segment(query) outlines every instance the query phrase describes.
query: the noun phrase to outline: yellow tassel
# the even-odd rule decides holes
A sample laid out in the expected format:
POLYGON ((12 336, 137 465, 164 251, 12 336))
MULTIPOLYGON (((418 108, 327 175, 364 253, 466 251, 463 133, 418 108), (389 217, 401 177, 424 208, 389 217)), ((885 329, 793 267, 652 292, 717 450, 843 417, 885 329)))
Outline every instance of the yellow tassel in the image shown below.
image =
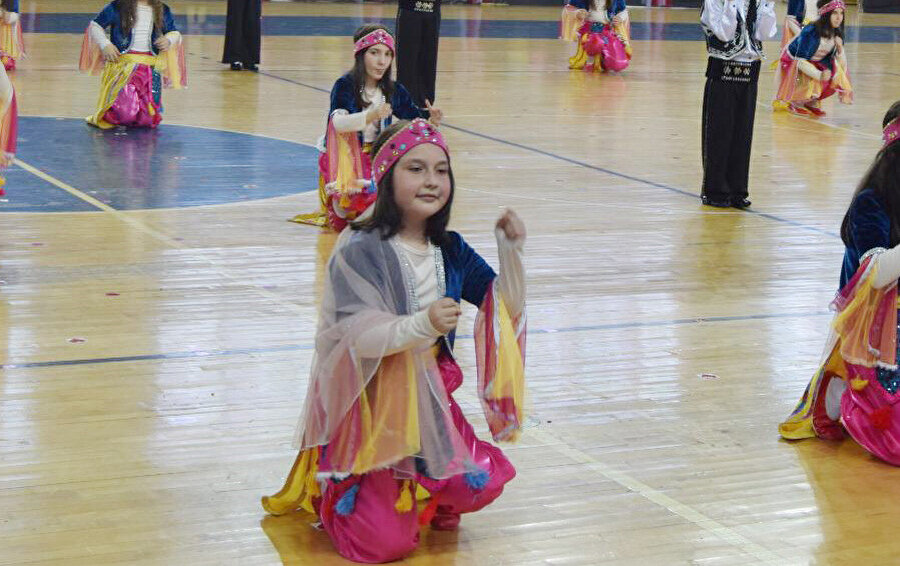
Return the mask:
POLYGON ((864 389, 868 384, 868 380, 860 378, 853 378, 850 383, 852 389, 856 391, 860 391, 864 389))
POLYGON ((413 501, 411 491, 410 480, 404 480, 401 485, 400 491, 400 495, 395 504, 395 510, 399 513, 409 513, 413 508, 413 501))

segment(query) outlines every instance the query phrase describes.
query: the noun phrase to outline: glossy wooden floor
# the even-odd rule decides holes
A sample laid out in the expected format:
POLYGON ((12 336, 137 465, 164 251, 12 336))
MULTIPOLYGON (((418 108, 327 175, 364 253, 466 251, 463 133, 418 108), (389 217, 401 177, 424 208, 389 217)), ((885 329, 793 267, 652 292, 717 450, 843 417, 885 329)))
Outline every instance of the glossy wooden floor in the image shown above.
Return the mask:
MULTIPOLYGON (((879 146, 880 117, 900 91, 897 43, 847 45, 858 101, 850 107, 826 104, 830 116, 818 121, 770 113, 773 72, 761 77, 752 174, 753 212, 721 211, 700 207, 699 119, 705 48, 697 41, 635 41, 635 62, 619 77, 565 71, 570 45, 553 40, 444 38, 441 47, 438 105, 444 108, 458 186, 453 223, 485 257, 496 259, 491 226, 502 207, 513 207, 526 219, 530 326, 528 372, 533 415, 522 443, 507 450, 520 474, 494 506, 464 519, 458 533, 425 532, 411 564, 891 564, 900 553, 900 471, 872 459, 853 443, 779 442, 775 424, 789 413, 816 364, 829 323, 826 308, 837 283, 842 247, 835 233, 856 182, 879 146)), ((332 240, 284 219, 315 207, 315 193, 221 206, 155 210, 0 215, 0 544, 2 565, 221 564, 342 564, 307 516, 264 517, 258 498, 278 488, 294 457, 290 442, 306 385, 315 325, 317 272, 332 240)), ((262 75, 227 72, 218 63, 220 37, 190 37, 191 89, 166 95, 166 123, 232 130, 312 144, 320 133, 332 80, 349 65, 346 37, 266 37, 262 75)), ((98 82, 73 70, 80 38, 77 34, 28 34, 29 56, 15 76, 21 115, 82 117, 91 110, 98 82)), ((265 14, 392 16, 393 6, 270 4, 265 14)), ((451 7, 444 18, 554 19, 558 8, 451 7)), ((460 401, 483 431, 474 394, 471 341, 461 340, 458 349, 469 378, 460 401)), ((696 11, 634 9, 635 21, 690 22, 696 11)), ((99 9, 101 1, 41 1, 41 10, 71 13, 99 9)), ((221 2, 171 2, 177 13, 223 13, 221 2)), ((851 14, 851 24, 898 26, 900 18, 851 14)), ((313 187, 314 178, 296 178, 298 190, 313 187)), ((462 328, 470 329, 474 313, 468 309, 462 328)), ((79 196, 92 187, 68 187, 79 196)))

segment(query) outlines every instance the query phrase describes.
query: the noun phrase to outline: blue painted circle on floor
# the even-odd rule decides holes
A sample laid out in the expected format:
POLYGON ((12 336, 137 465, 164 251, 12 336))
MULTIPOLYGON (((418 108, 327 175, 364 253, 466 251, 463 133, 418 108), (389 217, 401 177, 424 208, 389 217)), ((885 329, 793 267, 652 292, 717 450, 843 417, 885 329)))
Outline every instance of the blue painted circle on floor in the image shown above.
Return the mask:
MULTIPOLYGON (((316 189, 318 174, 318 151, 311 146, 255 135, 194 127, 162 124, 158 129, 98 130, 77 119, 44 117, 20 117, 17 158, 45 173, 119 210, 171 208, 223 204, 289 195, 316 189)), ((47 181, 15 165, 4 172, 7 194, 0 202, 0 212, 68 212, 98 209, 47 181)))

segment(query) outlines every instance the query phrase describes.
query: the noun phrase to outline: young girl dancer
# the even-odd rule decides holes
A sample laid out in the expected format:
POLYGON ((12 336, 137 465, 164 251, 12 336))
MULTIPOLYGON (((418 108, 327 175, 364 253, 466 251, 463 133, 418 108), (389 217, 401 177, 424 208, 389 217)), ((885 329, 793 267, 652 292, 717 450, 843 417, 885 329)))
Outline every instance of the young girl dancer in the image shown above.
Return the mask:
POLYGON ((377 24, 364 24, 354 33, 354 68, 335 82, 331 92, 331 101, 326 134, 320 142, 319 181, 320 212, 299 215, 291 219, 296 222, 331 228, 339 232, 375 200, 375 191, 371 181, 370 146, 381 131, 390 124, 393 116, 405 119, 429 117, 434 126, 440 125, 443 113, 426 101, 427 109, 417 107, 406 88, 392 79, 392 65, 394 57, 394 38, 385 27, 377 24))
POLYGON ((0 0, 0 60, 7 71, 14 70, 16 66, 16 60, 25 55, 24 45, 19 18, 19 0, 0 0))
POLYGON ((894 103, 883 119, 883 146, 858 187, 841 226, 841 235, 846 247, 841 273, 841 288, 832 304, 836 312, 825 360, 809 384, 794 412, 779 428, 780 434, 786 439, 819 438, 842 439, 845 431, 867 450, 888 463, 900 466, 900 371, 897 366, 899 344, 897 338, 898 310, 897 284, 900 277, 900 135, 900 101, 894 103))
POLYGON ((457 233, 446 231, 455 189, 449 152, 441 134, 423 119, 397 123, 386 130, 374 144, 373 173, 378 187, 376 203, 365 219, 342 231, 330 260, 320 315, 312 374, 296 440, 302 449, 281 492, 262 501, 266 511, 277 515, 299 508, 316 513, 340 555, 354 561, 377 563, 399 559, 416 549, 420 524, 437 529, 456 529, 462 513, 477 511, 497 498, 516 471, 499 449, 477 438, 452 395, 464 379, 452 353, 461 299, 479 307, 475 332, 479 396, 494 440, 515 440, 521 427, 524 394, 525 292, 523 262, 524 225, 515 213, 507 210, 495 224, 500 258, 499 276, 457 233), (418 518, 415 492, 420 485, 431 494, 431 501, 418 518))
POLYGON ((824 116, 826 112, 821 109, 821 101, 837 92, 842 103, 852 104, 852 87, 846 71, 847 67, 843 46, 844 6, 843 0, 818 0, 817 5, 819 17, 815 22, 804 27, 798 36, 791 41, 782 52, 779 84, 774 105, 775 109, 785 109, 800 115, 824 116))
POLYGON ((139 127, 156 127, 162 120, 161 88, 166 86, 178 89, 186 86, 186 74, 182 36, 176 29, 174 19, 168 6, 159 0, 115 0, 104 8, 89 25, 84 36, 80 61, 80 70, 98 74, 102 68, 101 88, 96 112, 85 119, 89 124, 104 129, 120 126, 139 127), (105 34, 108 27, 111 35, 105 34))
MULTIPOLYGON (((15 91, 5 69, 0 68, 0 169, 4 169, 12 164, 16 150, 17 132, 17 109, 15 91)), ((0 196, 4 195, 5 179, 0 175, 0 196)))
MULTIPOLYGON (((620 71, 628 66, 632 52, 630 44, 630 22, 624 0, 605 0, 602 9, 597 4, 598 0, 579 0, 579 7, 582 3, 586 7, 575 11, 575 17, 582 23, 577 33, 576 44, 576 54, 569 60, 571 69, 584 69, 588 71, 596 71, 605 70, 620 71), (587 65, 588 57, 593 57, 593 63, 587 65)), ((563 21, 563 30, 571 29, 571 10, 565 10, 563 21)))

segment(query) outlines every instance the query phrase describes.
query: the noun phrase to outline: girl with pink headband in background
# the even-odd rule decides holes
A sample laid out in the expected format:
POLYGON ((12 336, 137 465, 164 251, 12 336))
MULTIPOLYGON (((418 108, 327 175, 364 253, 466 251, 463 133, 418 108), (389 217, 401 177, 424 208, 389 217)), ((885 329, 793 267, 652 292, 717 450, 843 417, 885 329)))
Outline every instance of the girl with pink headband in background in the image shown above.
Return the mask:
POLYGON ((495 500, 516 471, 498 447, 478 439, 453 395, 464 379, 453 350, 463 300, 478 308, 474 331, 478 378, 476 392, 495 441, 513 441, 518 437, 524 417, 525 277, 523 264, 524 224, 513 211, 504 211, 495 226, 500 262, 499 276, 457 233, 447 230, 455 188, 448 147, 440 133, 424 119, 393 124, 380 135, 373 147, 373 175, 378 191, 373 208, 341 234, 328 263, 311 376, 295 442, 301 450, 281 492, 262 499, 266 512, 277 515, 300 509, 316 514, 338 552, 347 559, 368 563, 390 562, 411 554, 418 544, 420 525, 439 530, 457 529, 461 514, 477 511, 495 500), (420 512, 417 500, 431 498, 420 512))
POLYGON ((841 234, 845 249, 839 290, 831 306, 836 312, 824 360, 791 416, 778 427, 782 437, 792 440, 817 437, 832 440, 842 439, 848 434, 870 453, 894 466, 900 466, 900 372, 898 368, 898 279, 900 275, 900 101, 896 101, 882 119, 883 145, 858 187, 842 223, 841 234))
POLYGON ((843 42, 845 7, 843 0, 818 0, 817 7, 819 16, 816 21, 804 27, 799 34, 782 50, 778 87, 773 105, 776 110, 785 110, 802 115, 825 116, 825 111, 821 109, 821 101, 836 93, 844 104, 852 104, 852 87, 848 74, 843 42))
POLYGON ((370 148, 373 141, 391 122, 393 116, 403 119, 427 118, 438 127, 444 114, 427 101, 425 109, 416 106, 406 88, 392 79, 395 48, 394 36, 383 26, 378 24, 363 24, 354 34, 354 67, 336 81, 332 89, 326 134, 320 139, 319 180, 320 212, 296 215, 292 221, 330 228, 340 231, 374 202, 375 196, 371 176, 370 148))

